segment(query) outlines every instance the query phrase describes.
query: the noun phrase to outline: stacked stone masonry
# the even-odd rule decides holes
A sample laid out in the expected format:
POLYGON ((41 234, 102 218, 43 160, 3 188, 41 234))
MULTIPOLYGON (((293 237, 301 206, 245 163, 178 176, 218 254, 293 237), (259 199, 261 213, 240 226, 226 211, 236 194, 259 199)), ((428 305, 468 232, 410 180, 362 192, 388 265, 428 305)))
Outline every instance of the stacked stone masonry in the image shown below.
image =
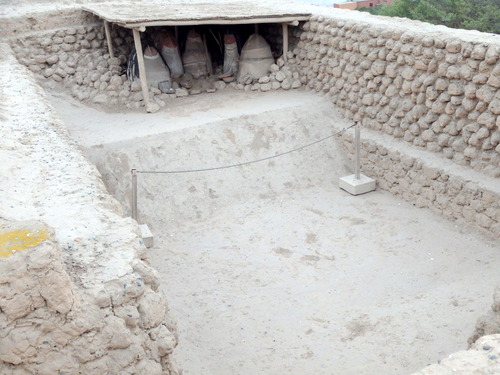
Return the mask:
MULTIPOLYGON (((363 173, 376 179, 378 187, 415 204, 416 207, 427 208, 452 221, 468 226, 474 230, 496 238, 500 238, 500 189, 491 188, 491 185, 486 186, 479 181, 472 179, 454 171, 450 171, 445 164, 438 166, 426 163, 424 158, 410 155, 404 150, 388 147, 382 142, 370 139, 362 139, 361 154, 363 173)), ((342 136, 342 144, 348 155, 354 155, 353 135, 347 133, 342 136)))
POLYGON ((76 144, 71 141, 64 127, 31 73, 17 62, 7 44, 0 44, 0 66, 4 74, 0 78, 0 96, 2 100, 2 136, 0 140, 1 172, 4 177, 0 197, 0 369, 1 375, 32 374, 158 374, 179 374, 171 355, 178 338, 176 326, 169 317, 165 297, 160 291, 157 273, 147 262, 146 249, 138 234, 137 222, 123 216, 121 206, 107 192, 96 168, 87 161, 76 144), (41 233, 48 233, 35 244, 31 239, 41 233), (16 244, 23 235, 27 240, 26 247, 16 244), (14 240, 13 251, 6 251, 14 240))
POLYGON ((345 110, 345 115, 369 128, 385 133, 414 145, 442 155, 460 165, 466 165, 494 177, 500 177, 500 70, 500 42, 484 34, 485 42, 463 40, 448 35, 405 30, 389 25, 380 26, 367 22, 324 16, 314 16, 304 25, 298 46, 294 51, 296 63, 301 67, 302 82, 311 89, 329 96, 334 104, 345 110))
MULTIPOLYGON (((125 106, 130 109, 137 109, 144 106, 144 99, 139 80, 132 82, 128 81, 124 69, 127 59, 134 44, 131 30, 116 26, 111 27, 111 36, 115 57, 110 59, 103 24, 95 21, 85 26, 71 27, 54 31, 32 33, 12 40, 11 45, 19 61, 33 72, 40 82, 54 81, 61 84, 78 100, 90 102, 95 105, 114 106, 125 106)), ((250 91, 259 91, 263 92, 280 89, 287 90, 302 87, 298 66, 286 65, 283 57, 277 57, 276 64, 273 64, 268 75, 256 80, 241 82, 231 82, 217 81, 205 88, 207 92, 229 88, 250 91)), ((150 87, 150 96, 159 109, 172 99, 201 93, 200 88, 186 89, 174 82, 175 95, 162 93, 158 88, 150 87)), ((281 28, 274 25, 267 25, 264 29, 273 48, 281 54, 281 28)), ((299 30, 295 28, 289 32, 291 45, 295 46, 298 41, 299 30)), ((293 54, 288 51, 288 57, 292 58, 293 54)))
MULTIPOLYGON (((443 156, 460 165, 466 165, 493 177, 500 177, 500 42, 489 39, 485 42, 464 40, 445 34, 433 34, 426 32, 406 31, 402 28, 376 26, 368 21, 356 21, 333 17, 313 16, 309 22, 289 29, 290 45, 294 51, 287 54, 288 65, 281 56, 268 74, 257 82, 232 83, 216 82, 215 89, 229 87, 251 91, 300 88, 304 83, 309 88, 329 96, 334 104, 344 110, 347 117, 360 122, 365 126, 443 156)), ((119 27, 112 27, 112 37, 116 58, 109 58, 102 24, 93 19, 87 25, 42 33, 24 34, 10 43, 19 61, 30 69, 42 82, 47 79, 60 82, 78 99, 100 105, 123 105, 133 109, 144 105, 139 82, 128 82, 122 71, 133 43, 130 30, 119 27)), ((152 87, 151 95, 160 108, 165 106, 169 99, 199 93, 199 90, 178 89, 176 94, 164 94, 152 87)), ((262 28, 275 51, 279 52, 280 26, 268 25, 262 28)))

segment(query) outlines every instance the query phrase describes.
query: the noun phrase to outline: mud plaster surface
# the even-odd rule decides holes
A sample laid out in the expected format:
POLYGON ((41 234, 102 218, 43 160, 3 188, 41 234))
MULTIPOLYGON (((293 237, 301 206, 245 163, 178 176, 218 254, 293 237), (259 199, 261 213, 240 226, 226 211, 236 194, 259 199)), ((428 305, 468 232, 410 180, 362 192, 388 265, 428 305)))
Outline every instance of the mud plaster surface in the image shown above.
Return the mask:
MULTIPOLYGON (((292 183, 278 194, 270 194, 265 184, 249 199, 226 198, 225 204, 213 213, 207 212, 200 220, 179 222, 171 226, 152 222, 156 246, 150 250, 151 261, 160 272, 162 285, 180 330, 180 343, 174 354, 185 374, 304 374, 409 374, 458 350, 464 349, 478 316, 489 309, 493 289, 500 281, 498 271, 500 264, 498 243, 487 241, 425 210, 418 209, 381 191, 355 197, 338 190, 335 177, 345 171, 333 171, 331 179, 308 176, 318 183, 307 186, 292 183)), ((103 113, 68 103, 64 98, 54 98, 53 102, 76 140, 86 147, 96 146, 104 139, 120 141, 143 135, 158 135, 205 128, 222 116, 249 120, 259 112, 259 105, 293 110, 323 111, 327 100, 315 95, 298 91, 287 93, 239 93, 228 100, 230 93, 197 96, 187 101, 180 101, 154 115, 103 113)), ((267 171, 267 165, 256 165, 246 174, 261 178, 267 171)), ((308 154, 298 153, 291 156, 294 163, 306 160, 308 154)), ((229 185, 230 181, 217 187, 220 196, 229 185)), ((334 114, 328 120, 348 123, 334 114)), ((273 175, 268 180, 284 177, 273 175)), ((295 173, 283 169, 282 174, 295 173)))

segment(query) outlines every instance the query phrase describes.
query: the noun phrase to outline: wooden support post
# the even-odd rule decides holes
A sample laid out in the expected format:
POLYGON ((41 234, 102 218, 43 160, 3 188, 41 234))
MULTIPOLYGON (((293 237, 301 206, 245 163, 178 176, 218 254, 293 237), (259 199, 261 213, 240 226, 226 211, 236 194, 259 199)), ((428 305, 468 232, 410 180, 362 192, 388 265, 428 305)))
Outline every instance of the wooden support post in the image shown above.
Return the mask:
POLYGON ((111 36, 110 30, 109 23, 108 21, 104 20, 104 25, 107 43, 108 47, 108 51, 110 56, 110 58, 114 58, 114 53, 111 36))
POLYGON ((254 33, 257 34, 259 33, 259 27, 258 23, 255 23, 254 26, 254 33))
POLYGON ((139 70, 140 79, 145 105, 147 110, 149 104, 149 94, 146 74, 144 62, 144 58, 143 54, 141 41, 140 34, 139 30, 133 28, 133 34, 135 47, 137 55, 139 70))
POLYGON ((282 23, 283 44, 283 54, 282 56, 284 61, 287 62, 288 43, 288 24, 286 23, 282 23))

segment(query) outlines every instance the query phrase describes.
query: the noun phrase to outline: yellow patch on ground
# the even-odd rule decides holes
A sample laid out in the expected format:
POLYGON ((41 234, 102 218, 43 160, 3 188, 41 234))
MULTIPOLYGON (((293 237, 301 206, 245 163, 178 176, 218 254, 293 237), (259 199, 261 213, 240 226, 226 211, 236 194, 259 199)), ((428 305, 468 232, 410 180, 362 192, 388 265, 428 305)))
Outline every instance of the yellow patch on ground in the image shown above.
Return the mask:
POLYGON ((22 251, 39 244, 48 238, 50 236, 44 228, 39 228, 35 230, 22 229, 18 230, 12 230, 0 231, 0 258, 6 258, 18 251, 22 251))

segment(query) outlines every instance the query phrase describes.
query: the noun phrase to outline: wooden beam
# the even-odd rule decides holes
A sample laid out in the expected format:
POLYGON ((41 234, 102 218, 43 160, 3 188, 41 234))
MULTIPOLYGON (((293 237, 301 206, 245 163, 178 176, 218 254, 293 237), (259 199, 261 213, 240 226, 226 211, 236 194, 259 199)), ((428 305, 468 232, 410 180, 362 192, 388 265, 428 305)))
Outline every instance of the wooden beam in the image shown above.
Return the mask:
POLYGON ((139 70, 140 79, 143 96, 146 108, 147 109, 149 105, 149 94, 147 80, 145 67, 144 63, 144 59, 141 42, 140 33, 137 29, 133 29, 133 34, 135 47, 137 55, 139 70))
POLYGON ((108 21, 104 20, 104 25, 107 43, 108 47, 108 51, 111 58, 114 58, 114 53, 111 36, 110 30, 109 23, 108 21))
POLYGON ((288 24, 286 23, 282 23, 282 28, 283 50, 283 54, 282 56, 284 61, 287 62, 287 54, 289 46, 288 35, 288 24))
POLYGON ((161 20, 138 22, 128 22, 118 21, 114 22, 117 23, 124 27, 131 28, 158 26, 185 26, 208 25, 244 24, 269 23, 295 23, 295 21, 305 21, 309 20, 310 16, 292 16, 288 17, 255 18, 235 19, 200 19, 178 20, 171 19, 169 20, 161 20))

